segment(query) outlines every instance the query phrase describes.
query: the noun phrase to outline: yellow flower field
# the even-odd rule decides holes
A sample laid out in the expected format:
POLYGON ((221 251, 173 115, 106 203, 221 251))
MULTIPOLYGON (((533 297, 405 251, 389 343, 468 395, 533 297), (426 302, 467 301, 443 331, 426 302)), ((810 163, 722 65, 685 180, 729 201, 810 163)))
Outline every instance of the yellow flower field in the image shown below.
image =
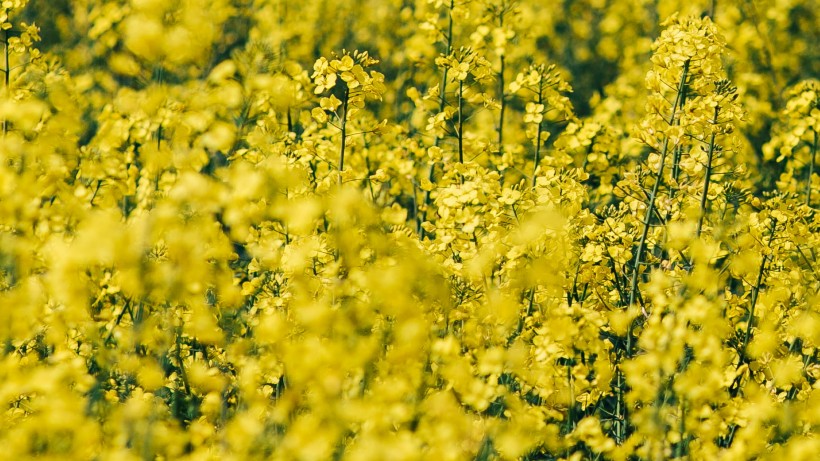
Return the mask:
POLYGON ((350 0, 5 0, 0 3, 0 408, 0 460, 277 460, 286 461, 477 460, 815 460, 820 452, 820 166, 817 156, 820 127, 820 3, 816 0, 350 0))

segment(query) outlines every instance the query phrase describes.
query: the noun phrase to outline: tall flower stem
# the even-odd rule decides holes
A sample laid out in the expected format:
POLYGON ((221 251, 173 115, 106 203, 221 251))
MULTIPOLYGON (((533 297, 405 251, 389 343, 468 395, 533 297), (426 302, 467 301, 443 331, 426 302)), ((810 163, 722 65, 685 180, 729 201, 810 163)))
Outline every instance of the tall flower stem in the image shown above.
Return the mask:
POLYGON ((615 412, 616 418, 614 423, 616 444, 620 445, 627 439, 627 414, 626 416, 627 410, 624 397, 624 386, 625 386, 623 374, 619 366, 614 370, 617 378, 616 391, 616 407, 615 412))
POLYGON ((458 153, 459 163, 464 163, 463 148, 463 124, 464 120, 463 113, 463 81, 459 81, 458 104, 458 129, 457 133, 458 141, 458 153))
MULTIPOLYGON (((498 88, 498 93, 500 105, 498 128, 497 134, 498 136, 497 141, 499 148, 499 153, 503 153, 503 135, 506 105, 505 96, 505 71, 506 65, 505 54, 502 52, 499 57, 499 61, 498 88)), ((498 16, 498 25, 502 30, 504 26, 504 18, 509 6, 505 1, 503 7, 498 16)))
MULTIPOLYGON (((700 203, 700 210, 696 233, 698 237, 701 235, 703 223, 706 213, 708 194, 711 179, 713 158, 716 148, 715 141, 716 133, 714 130, 711 135, 707 157, 707 162, 705 172, 704 187, 700 203)), ((720 106, 716 106, 714 116, 712 123, 717 124, 720 106)))
MULTIPOLYGON (((4 89, 6 93, 5 97, 9 97, 10 87, 10 60, 9 37, 9 30, 5 29, 3 37, 4 53, 4 89)), ((8 120, 4 119, 2 122, 3 132, 4 138, 8 131, 8 120)))
POLYGON ((503 55, 500 58, 499 86, 498 84, 499 92, 500 109, 498 127, 498 136, 497 141, 499 148, 499 152, 503 154, 503 137, 504 123, 506 104, 504 91, 505 83, 504 75, 505 69, 505 59, 503 55))
MULTIPOLYGON (((543 131, 543 120, 540 120, 537 127, 534 163, 532 177, 532 187, 535 187, 536 183, 536 174, 541 160, 540 153, 542 142, 541 142, 543 131)), ((539 77, 538 105, 539 107, 543 104, 544 72, 542 71, 539 77)))
POLYGON ((342 102, 342 109, 340 125, 341 133, 340 153, 339 168, 339 184, 343 183, 341 174, 344 169, 344 164, 346 144, 346 126, 348 109, 349 95, 349 89, 345 87, 342 102))
MULTIPOLYGON (((452 51, 453 21, 452 11, 454 7, 455 0, 451 0, 448 11, 448 25, 445 40, 445 56, 449 56, 452 51)), ((421 241, 427 232, 420 225, 426 220, 427 210, 431 203, 431 190, 426 190, 424 196, 424 205, 423 210, 417 222, 417 232, 421 241)), ((439 84, 439 93, 440 99, 439 112, 443 112, 446 107, 446 87, 448 75, 448 67, 444 66, 442 77, 439 84)), ((429 167, 428 172, 428 180, 433 183, 436 164, 434 161, 429 167)), ((434 146, 439 146, 440 139, 437 135, 434 140, 434 146)))
MULTIPOLYGON (((672 177, 677 184, 677 180, 678 181, 680 173, 680 161, 682 156, 683 150, 683 146, 679 145, 675 148, 674 152, 672 170, 672 177)), ((679 107, 683 107, 686 103, 687 95, 686 89, 684 84, 684 91, 681 97, 679 107)), ((672 124, 677 124, 674 120, 672 124)))
MULTIPOLYGON (((754 317, 756 305, 769 257, 764 254, 762 258, 756 282, 752 292, 747 323, 743 341, 739 354, 739 358, 737 368, 739 369, 746 359, 746 352, 751 336, 751 332, 754 321, 754 317)), ((767 247, 771 249, 773 240, 775 233, 777 221, 774 217, 771 217, 771 228, 767 247)))
MULTIPOLYGON (((660 164, 656 176, 656 180, 651 192, 647 206, 647 210, 642 225, 642 232, 634 259, 629 298, 629 307, 633 307, 637 293, 638 278, 640 274, 641 262, 646 245, 651 218, 654 211, 656 197, 661 183, 663 179, 663 174, 669 143, 669 138, 665 137, 660 154, 660 164)), ((687 80, 689 71, 689 60, 685 61, 682 74, 677 91, 676 99, 668 123, 673 124, 683 97, 684 91, 684 86, 687 80)), ((643 314, 648 317, 648 312, 642 307, 643 314)))
POLYGON ((813 143, 811 148, 809 164, 809 168, 807 176, 806 185, 806 205, 810 207, 811 205, 812 183, 812 177, 814 173, 815 164, 816 160, 816 156, 818 141, 818 135, 817 131, 813 131, 813 143))

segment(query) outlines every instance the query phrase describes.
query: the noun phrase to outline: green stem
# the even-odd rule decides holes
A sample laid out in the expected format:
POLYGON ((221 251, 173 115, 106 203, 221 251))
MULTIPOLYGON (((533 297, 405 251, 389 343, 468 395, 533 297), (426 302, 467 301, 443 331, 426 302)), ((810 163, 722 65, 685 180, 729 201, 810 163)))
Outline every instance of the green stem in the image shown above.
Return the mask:
POLYGON ((180 371, 180 375, 183 385, 183 387, 187 395, 190 396, 191 394, 191 390, 187 375, 181 354, 181 339, 182 329, 180 326, 177 330, 176 338, 175 357, 177 361, 180 371))
POLYGON ((349 95, 349 89, 345 88, 343 95, 341 121, 341 143, 340 150, 339 173, 340 173, 339 180, 339 184, 342 185, 342 178, 341 174, 344 169, 344 165, 346 142, 346 129, 349 95))
MULTIPOLYGON (((647 240, 651 217, 654 211, 655 201, 659 188, 663 178, 663 172, 670 138, 666 137, 662 146, 660 164, 658 168, 656 181, 649 197, 649 201, 643 223, 643 230, 635 256, 631 281, 629 303, 630 309, 634 304, 637 293, 638 278, 640 274, 641 261, 647 240)), ((670 125, 673 124, 676 117, 677 111, 684 94, 684 86, 688 76, 689 66, 689 59, 685 62, 674 105, 669 121, 670 125)), ((644 316, 649 314, 642 308, 644 316)))
MULTIPOLYGON (((674 153, 674 157, 672 169, 672 176, 676 184, 679 178, 680 172, 680 160, 682 156, 683 150, 683 146, 679 144, 675 149, 674 153)), ((685 105, 687 96, 686 92, 685 83, 684 84, 684 92, 681 97, 679 107, 681 108, 685 105)), ((672 120, 672 125, 679 125, 679 120, 672 120)), ((676 192, 673 189, 672 193, 676 192)))
POLYGON ((626 424, 625 405, 623 401, 623 375, 619 368, 615 370, 617 377, 617 386, 616 409, 615 416, 616 414, 616 444, 620 445, 626 440, 626 424))
MULTIPOLYGON (((715 150, 715 143, 716 133, 714 130, 711 135, 709 146, 706 169, 705 174, 704 187, 700 203, 700 212, 695 236, 700 237, 703 223, 705 217, 708 197, 708 191, 710 184, 713 158, 715 150)), ((716 105, 714 116, 713 123, 717 124, 720 107, 716 105)))
MULTIPOLYGON (((449 56, 452 51, 453 21, 452 12, 455 0, 451 0, 448 12, 448 27, 446 36, 445 51, 445 56, 449 56)), ((431 191, 425 191, 423 211, 418 222, 419 234, 419 239, 422 241, 426 233, 420 225, 426 220, 427 210, 431 203, 431 191)), ((446 104, 446 86, 448 74, 448 68, 444 66, 442 77, 439 85, 440 91, 440 98, 439 113, 444 111, 446 104)), ((435 162, 430 165, 428 172, 428 180, 433 183, 436 163, 435 162)), ((436 135, 434 139, 434 146, 438 146, 440 142, 440 138, 436 135)))
POLYGON ((464 163, 463 152, 463 82, 461 79, 459 82, 458 105, 458 130, 457 134, 458 138, 458 153, 459 163, 464 163))
POLYGON ((518 338, 523 331, 525 325, 526 319, 531 317, 533 311, 536 287, 531 288, 527 297, 528 299, 528 305, 524 315, 520 316, 517 327, 513 334, 508 338, 507 343, 508 346, 512 344, 514 340, 518 338))
POLYGON ((567 363, 567 373, 568 385, 570 393, 570 398, 568 404, 568 410, 566 432, 568 435, 574 428, 575 424, 573 420, 574 414, 573 410, 575 399, 572 371, 572 366, 570 360, 567 363))
POLYGON ((806 205, 810 207, 811 205, 812 181, 816 159, 815 159, 817 150, 818 140, 818 135, 817 131, 813 131, 813 142, 810 157, 809 169, 807 177, 806 192, 806 205))
POLYGON ((287 127, 288 133, 290 133, 294 131, 292 116, 291 111, 289 106, 286 111, 287 123, 287 127))
POLYGON ((675 451, 675 458, 679 458, 683 456, 685 452, 686 429, 685 421, 686 403, 683 399, 680 403, 679 432, 679 441, 675 451))
MULTIPOLYGON (((427 211, 431 203, 431 191, 427 190, 424 194, 424 207, 420 215, 418 222, 419 235, 419 239, 422 241, 427 232, 420 226, 426 221, 427 211)), ((434 180, 435 168, 435 163, 432 163, 428 171, 428 179, 432 185, 434 180)))
MULTIPOLYGON (((500 67, 498 87, 500 105, 500 109, 498 131, 498 139, 499 153, 503 154, 503 134, 505 110, 506 107, 504 90, 505 86, 505 79, 504 75, 505 71, 505 57, 502 53, 499 58, 500 63, 500 67)), ((503 29, 504 21, 504 16, 506 13, 506 1, 502 9, 499 14, 499 28, 503 29)))
MULTIPOLYGON (((4 32, 3 42, 4 46, 4 57, 5 61, 4 74, 4 86, 6 94, 6 98, 10 98, 10 61, 9 38, 9 31, 7 28, 4 32)), ((8 119, 2 120, 3 132, 4 138, 8 131, 8 119)))
MULTIPOLYGON (((756 282, 752 292, 752 296, 750 301, 749 316, 747 322, 746 330, 744 334, 744 339, 739 354, 739 358, 737 368, 739 369, 745 359, 746 350, 750 339, 753 323, 756 304, 761 287, 768 256, 764 254, 760 266, 756 282)), ((771 220, 771 229, 768 244, 768 248, 771 249, 772 243, 774 237, 777 220, 772 217, 771 220)))
POLYGON ((499 89, 500 109, 498 131, 498 137, 499 153, 503 153, 503 134, 505 110, 506 106, 504 90, 505 82, 504 76, 505 66, 505 59, 503 55, 500 58, 499 89))
MULTIPOLYGON (((445 56, 449 56, 452 52, 453 22, 452 10, 453 10, 455 0, 451 0, 448 12, 448 26, 446 38, 445 56)), ((443 112, 446 105, 446 97, 445 99, 448 68, 444 67, 442 78, 440 82, 440 103, 439 112, 443 112)), ((434 144, 437 146, 439 141, 439 137, 436 137, 434 144)))
MULTIPOLYGON (((540 162, 540 155, 542 132, 542 125, 543 121, 539 121, 537 129, 534 164, 532 178, 532 187, 535 187, 536 183, 536 175, 540 162)), ((539 78, 539 87, 538 102, 539 108, 543 103, 544 75, 544 70, 542 67, 539 78)))

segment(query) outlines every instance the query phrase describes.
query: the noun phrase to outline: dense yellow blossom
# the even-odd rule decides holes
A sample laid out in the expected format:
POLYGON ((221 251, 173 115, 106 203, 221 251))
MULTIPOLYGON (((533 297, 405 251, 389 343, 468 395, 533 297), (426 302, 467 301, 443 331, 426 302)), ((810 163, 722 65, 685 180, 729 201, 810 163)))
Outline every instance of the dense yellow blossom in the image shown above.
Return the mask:
POLYGON ((277 0, 0 0, 0 268, 0 458, 88 460, 510 460, 815 459, 819 448, 820 245, 818 135, 818 10, 814 2, 587 0, 560 3, 523 0, 303 1, 277 0))

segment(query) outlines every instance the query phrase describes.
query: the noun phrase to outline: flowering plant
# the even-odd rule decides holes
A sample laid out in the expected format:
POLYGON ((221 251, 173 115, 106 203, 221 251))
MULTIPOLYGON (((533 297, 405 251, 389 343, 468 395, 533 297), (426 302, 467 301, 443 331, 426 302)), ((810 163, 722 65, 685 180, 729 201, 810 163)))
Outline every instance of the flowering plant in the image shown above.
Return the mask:
POLYGON ((820 373, 818 170, 817 12, 806 2, 754 2, 450 0, 362 2, 195 0, 0 1, 0 348, 0 444, 7 459, 512 460, 814 459, 820 448, 817 386, 820 373))

